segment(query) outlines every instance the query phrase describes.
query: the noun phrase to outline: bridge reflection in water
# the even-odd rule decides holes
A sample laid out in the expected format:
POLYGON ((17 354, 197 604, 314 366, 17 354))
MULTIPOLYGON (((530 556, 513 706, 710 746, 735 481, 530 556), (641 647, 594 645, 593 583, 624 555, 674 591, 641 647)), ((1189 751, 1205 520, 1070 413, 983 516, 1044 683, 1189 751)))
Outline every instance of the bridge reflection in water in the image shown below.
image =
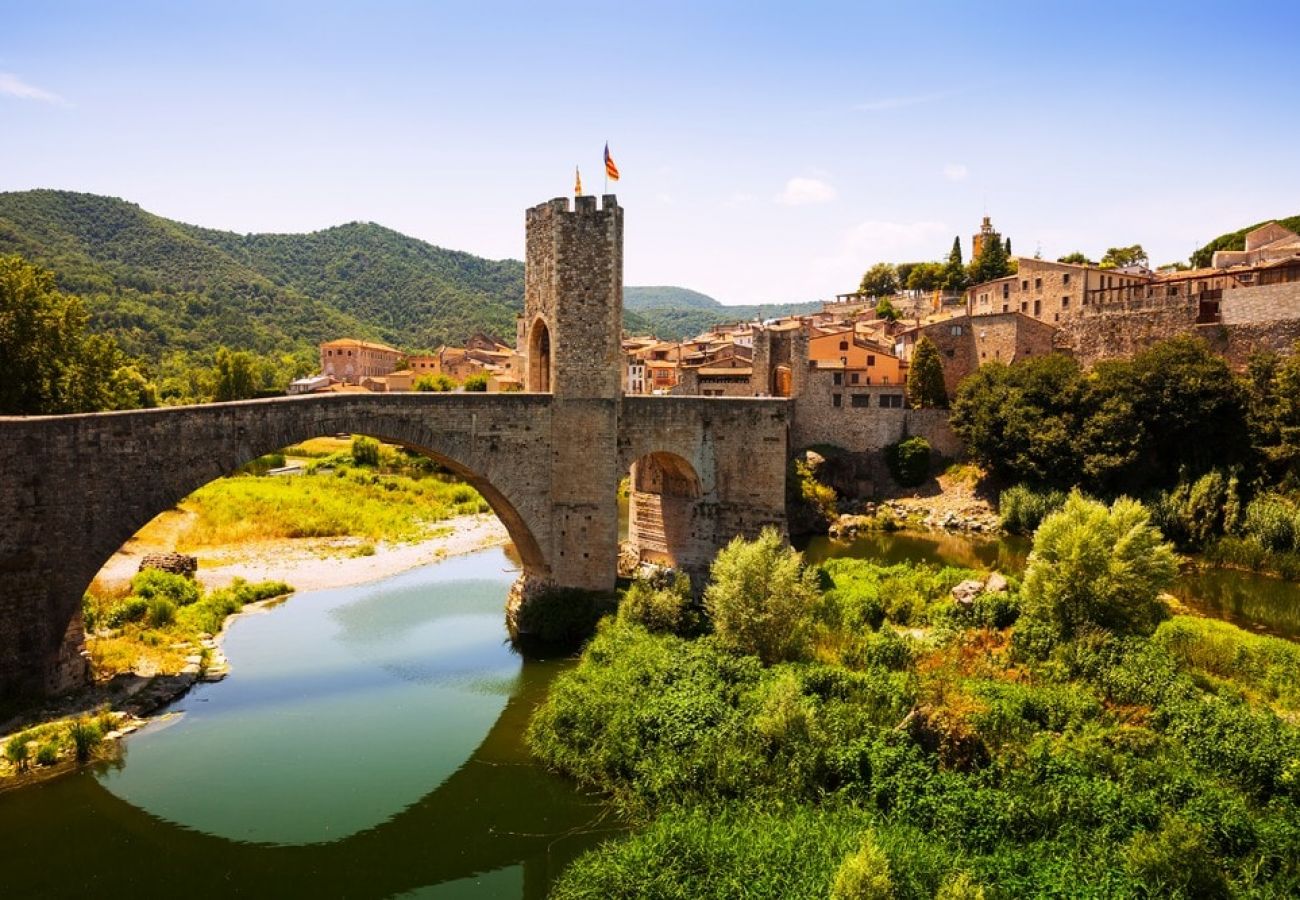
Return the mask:
POLYGON ((25 865, 5 867, 5 892, 17 897, 85 894, 392 896, 442 884, 430 895, 543 897, 554 877, 574 856, 619 829, 606 807, 532 763, 522 742, 528 719, 552 678, 571 662, 522 660, 507 647, 499 609, 514 573, 502 550, 463 557, 377 585, 300 596, 268 615, 238 622, 226 643, 235 671, 227 682, 200 688, 177 705, 187 711, 178 724, 131 738, 125 763, 0 797, 0 847, 25 865))

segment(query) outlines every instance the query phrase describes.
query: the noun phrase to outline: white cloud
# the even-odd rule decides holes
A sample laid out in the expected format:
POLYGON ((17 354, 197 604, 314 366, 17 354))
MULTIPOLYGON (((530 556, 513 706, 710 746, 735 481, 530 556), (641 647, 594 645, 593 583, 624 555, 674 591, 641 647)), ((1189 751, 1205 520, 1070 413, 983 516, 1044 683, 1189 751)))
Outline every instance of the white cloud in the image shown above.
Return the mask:
POLYGON ((966 165, 958 163, 949 163, 943 167, 943 173, 944 177, 953 182, 958 182, 966 179, 969 173, 966 165))
POLYGON ((836 191, 828 182, 816 178, 794 177, 787 182, 782 192, 775 197, 777 203, 791 206, 821 204, 833 201, 836 197, 836 191))
POLYGON ((948 225, 940 222, 924 221, 906 223, 870 220, 860 223, 843 233, 834 254, 813 259, 811 266, 815 279, 820 283, 830 282, 841 285, 840 292, 855 289, 865 269, 878 261, 897 262, 938 259, 943 255, 945 238, 950 241, 952 232, 948 225))
POLYGON ((894 110, 938 101, 956 95, 959 91, 946 91, 919 95, 881 98, 857 104, 854 108, 860 111, 872 112, 894 110))
POLYGON ((26 100, 34 100, 61 105, 66 105, 66 101, 58 95, 26 83, 14 74, 0 72, 0 94, 26 100))

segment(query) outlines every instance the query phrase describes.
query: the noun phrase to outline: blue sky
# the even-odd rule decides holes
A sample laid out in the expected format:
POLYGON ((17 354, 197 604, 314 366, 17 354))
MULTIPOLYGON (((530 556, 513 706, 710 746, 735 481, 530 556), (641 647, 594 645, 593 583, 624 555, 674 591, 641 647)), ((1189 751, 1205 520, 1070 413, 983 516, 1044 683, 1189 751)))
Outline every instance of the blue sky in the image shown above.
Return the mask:
POLYGON ((1184 258, 1201 241, 1260 219, 1300 213, 1300 4, 1051 2, 741 3, 236 2, 0 2, 0 191, 52 186, 120 196, 167 217, 233 231, 306 231, 354 220, 372 220, 447 247, 494 257, 522 257, 524 207, 572 192, 573 166, 581 164, 587 192, 601 191, 601 149, 607 138, 624 177, 614 188, 626 209, 626 282, 685 285, 733 303, 818 299, 851 289, 872 261, 938 258, 961 234, 965 248, 986 211, 1022 254, 1102 253, 1109 245, 1141 242, 1158 263, 1184 258))

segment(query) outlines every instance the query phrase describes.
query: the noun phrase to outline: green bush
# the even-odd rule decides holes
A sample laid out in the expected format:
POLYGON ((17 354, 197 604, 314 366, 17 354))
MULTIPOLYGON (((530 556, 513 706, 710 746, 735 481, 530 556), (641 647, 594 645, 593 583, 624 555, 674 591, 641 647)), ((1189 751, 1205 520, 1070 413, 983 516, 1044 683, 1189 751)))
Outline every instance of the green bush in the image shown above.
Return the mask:
POLYGON ((482 372, 468 376, 463 383, 463 390, 469 392, 486 392, 488 388, 488 376, 482 372))
POLYGON ((1296 549, 1296 510, 1290 503, 1277 494, 1266 493, 1258 496, 1249 503, 1246 509, 1244 528, 1245 533, 1259 543, 1263 548, 1272 552, 1288 552, 1296 549))
POLYGON ((815 572, 804 567, 801 555, 787 545, 775 529, 767 528, 752 542, 736 536, 717 556, 711 568, 710 581, 704 593, 704 605, 720 644, 736 652, 758 656, 766 664, 799 657, 806 653, 811 626, 810 613, 818 598, 815 572))
POLYGON ((1210 849, 1208 837, 1201 827, 1180 817, 1170 817, 1165 820, 1157 832, 1137 832, 1126 848, 1125 857, 1128 868, 1154 895, 1193 898, 1219 898, 1229 896, 1228 886, 1210 849))
POLYGON ((58 760, 59 750, 58 745, 52 741, 42 744, 39 748, 35 756, 35 762, 41 766, 50 766, 56 764, 58 760))
POLYGON ((147 600, 147 611, 145 617, 145 622, 149 627, 160 628, 170 625, 176 620, 177 607, 168 597, 159 595, 147 600))
POLYGON ((134 576, 131 582, 131 590, 133 594, 148 601, 158 598, 166 598, 176 607, 183 607, 198 601, 200 594, 200 590, 196 582, 190 578, 156 569, 146 569, 134 576))
POLYGON ((604 597, 585 590, 553 588, 542 591, 526 600, 520 607, 516 627, 521 639, 550 647, 573 648, 579 646, 591 636, 601 615, 604 597))
POLYGON ((362 435, 357 435, 352 438, 350 452, 353 463, 358 466, 364 466, 377 469, 380 463, 380 446, 378 440, 362 435))
POLYGON ((1067 496, 1065 492, 1053 489, 1036 490, 1023 483, 1004 490, 999 497, 999 511, 1002 527, 1008 532, 1026 535, 1032 534, 1046 517, 1063 506, 1067 496))
POLYGON ((885 449, 885 459, 890 472, 895 481, 902 486, 915 486, 924 482, 929 475, 931 446, 925 438, 916 436, 888 445, 885 449))
POLYGON ((103 732, 98 722, 87 718, 79 718, 70 725, 69 735, 73 743, 75 757, 78 762, 87 762, 94 750, 103 741, 103 732))
POLYGON ((104 618, 104 624, 109 628, 119 628, 127 623, 139 621, 145 617, 148 611, 149 601, 142 597, 131 595, 124 598, 110 609, 104 618))
POLYGON ((1150 634, 1167 614, 1157 595, 1171 584, 1177 572, 1177 557, 1152 526, 1143 505, 1123 497, 1110 506, 1086 499, 1076 491, 1072 493, 1061 510, 1051 515, 1038 527, 1022 591, 1023 616, 1048 625, 1055 640, 1069 640, 1085 629, 1100 628, 1119 634, 1150 634))
POLYGON ((428 392, 450 392, 455 390, 456 382, 445 374, 438 373, 425 375, 416 380, 414 387, 415 391, 428 392))
POLYGON ((4 752, 6 759, 15 766, 18 771, 22 771, 27 768, 30 755, 30 737, 24 732, 20 732, 11 736, 5 743, 4 752))
POLYGON ((619 605, 618 615, 620 620, 636 624, 651 632, 687 635, 697 632, 700 626, 700 618, 693 600, 689 578, 683 574, 678 574, 671 585, 658 587, 643 579, 635 580, 624 592, 619 605))
POLYGON ((869 832, 864 836, 858 849, 844 859, 833 880, 830 893, 831 900, 889 900, 895 895, 888 858, 876 843, 873 834, 869 832))

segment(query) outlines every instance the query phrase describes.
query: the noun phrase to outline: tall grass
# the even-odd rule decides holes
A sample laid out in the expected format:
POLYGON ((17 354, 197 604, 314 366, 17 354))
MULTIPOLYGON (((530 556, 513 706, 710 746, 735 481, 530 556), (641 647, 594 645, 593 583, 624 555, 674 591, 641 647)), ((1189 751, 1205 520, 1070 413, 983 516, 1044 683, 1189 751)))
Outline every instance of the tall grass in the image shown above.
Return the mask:
POLYGON ((334 537, 354 536, 373 541, 418 540, 427 534, 431 524, 454 516, 489 511, 488 504, 468 485, 432 478, 414 478, 350 469, 337 469, 332 472, 281 478, 237 476, 214 481, 194 493, 182 503, 182 508, 194 515, 184 526, 177 543, 180 550, 289 538, 334 537))

